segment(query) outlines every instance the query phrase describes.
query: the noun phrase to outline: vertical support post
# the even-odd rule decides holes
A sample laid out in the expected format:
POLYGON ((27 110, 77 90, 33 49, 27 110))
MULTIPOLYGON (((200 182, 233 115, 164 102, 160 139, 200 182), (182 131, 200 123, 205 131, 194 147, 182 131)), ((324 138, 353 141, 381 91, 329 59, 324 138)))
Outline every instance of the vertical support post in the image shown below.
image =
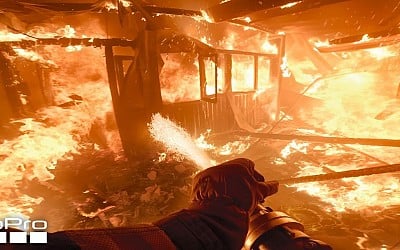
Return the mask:
POLYGON ((254 90, 257 90, 258 88, 258 55, 255 55, 254 58, 254 90))
POLYGON ((124 150, 125 154, 127 158, 133 160, 147 156, 152 147, 150 135, 146 126, 150 121, 153 113, 160 112, 162 108, 162 104, 158 65, 160 57, 158 49, 157 31, 148 30, 144 30, 140 35, 138 39, 137 51, 135 63, 129 74, 129 80, 119 78, 117 70, 122 70, 122 64, 117 64, 112 46, 106 46, 105 50, 107 69, 115 116, 124 150), (125 88, 121 88, 121 81, 125 81, 125 88))
POLYGON ((206 97, 206 81, 205 68, 204 57, 200 55, 198 57, 199 68, 199 72, 200 76, 199 75, 200 81, 200 89, 201 97, 202 99, 205 95, 206 97))
POLYGON ((218 54, 215 54, 215 73, 214 71, 215 75, 215 98, 214 102, 216 103, 217 102, 218 94, 218 54))
POLYGON ((280 104, 282 85, 282 72, 281 67, 283 60, 284 57, 286 56, 285 51, 285 34, 281 34, 283 35, 280 35, 280 40, 278 54, 279 73, 278 76, 278 89, 277 104, 275 120, 277 121, 279 120, 280 112, 280 104))
POLYGON ((18 85, 21 84, 15 77, 15 73, 13 71, 13 66, 9 59, 8 60, 4 54, 2 54, 6 52, 0 52, 0 83, 3 84, 6 96, 7 96, 9 106, 11 110, 13 116, 18 117, 22 115, 23 105, 20 99, 20 95, 18 92, 18 85))
POLYGON ((225 81, 224 85, 225 87, 225 91, 227 91, 231 92, 232 90, 232 83, 231 85, 232 79, 232 56, 229 54, 224 54, 225 66, 225 70, 224 68, 225 74, 225 81))
POLYGON ((115 61, 114 59, 113 46, 108 44, 105 48, 106 65, 110 90, 113 106, 115 119, 119 130, 120 137, 125 153, 130 151, 125 130, 125 127, 121 119, 122 115, 120 101, 120 96, 118 88, 118 84, 115 66, 115 61))

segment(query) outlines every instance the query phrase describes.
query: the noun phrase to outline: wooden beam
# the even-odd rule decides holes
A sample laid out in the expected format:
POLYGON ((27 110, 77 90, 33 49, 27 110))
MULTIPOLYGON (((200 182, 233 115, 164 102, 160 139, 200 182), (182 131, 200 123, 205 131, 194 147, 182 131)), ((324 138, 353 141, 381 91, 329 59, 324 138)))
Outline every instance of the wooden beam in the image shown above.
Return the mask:
POLYGON ((69 38, 63 37, 61 38, 38 38, 22 40, 10 41, 4 41, 0 42, 0 46, 9 46, 23 48, 27 48, 42 45, 59 45, 64 47, 71 46, 77 46, 77 45, 98 47, 107 46, 115 46, 136 47, 136 40, 131 40, 116 38, 107 39, 97 38, 69 38))
POLYGON ((328 5, 348 1, 350 0, 321 0, 317 1, 313 0, 308 0, 298 1, 292 0, 294 1, 290 1, 295 5, 285 7, 281 6, 265 10, 255 12, 248 15, 251 20, 250 24, 256 23, 256 22, 275 17, 294 14, 317 8, 328 5))
POLYGON ((236 135, 247 136, 251 136, 256 138, 267 139, 290 140, 296 140, 316 142, 330 143, 339 144, 355 144, 377 146, 383 146, 400 147, 400 140, 392 139, 383 139, 361 138, 354 138, 332 137, 319 136, 305 135, 299 135, 279 134, 259 133, 255 133, 240 131, 233 133, 236 135))
POLYGON ((252 22, 276 16, 288 15, 306 10, 320 7, 326 5, 347 1, 350 0, 321 0, 317 1, 313 0, 303 0, 301 1, 291 0, 232 0, 231 1, 220 4, 207 9, 207 14, 213 18, 213 20, 217 22, 229 20, 240 17, 247 16, 251 18, 252 22), (295 4, 292 6, 288 5, 290 4, 295 4))
POLYGON ((278 180, 279 183, 288 185, 302 183, 322 181, 340 179, 345 178, 365 176, 377 174, 389 173, 394 172, 400 171, 400 164, 395 164, 391 165, 386 165, 359 169, 343 171, 317 175, 305 176, 298 177, 278 180))
POLYGON ((293 0, 230 0, 232 1, 225 2, 221 4, 213 6, 206 11, 209 16, 216 22, 224 21, 239 17, 244 16, 250 13, 258 11, 272 8, 277 7, 293 2, 293 0))

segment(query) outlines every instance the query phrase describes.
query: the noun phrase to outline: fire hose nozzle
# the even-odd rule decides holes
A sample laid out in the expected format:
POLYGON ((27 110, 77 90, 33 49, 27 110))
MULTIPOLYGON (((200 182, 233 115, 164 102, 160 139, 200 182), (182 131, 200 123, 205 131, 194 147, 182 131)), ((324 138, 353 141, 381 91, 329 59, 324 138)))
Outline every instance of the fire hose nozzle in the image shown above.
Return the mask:
POLYGON ((267 181, 260 183, 260 184, 259 188, 264 197, 270 196, 278 192, 279 184, 279 182, 277 181, 267 181))
POLYGON ((332 250, 332 247, 321 241, 312 239, 311 237, 304 233, 304 226, 299 222, 292 218, 284 212, 274 211, 268 207, 264 207, 260 203, 250 218, 249 229, 245 242, 244 249, 249 250, 306 250, 332 250))

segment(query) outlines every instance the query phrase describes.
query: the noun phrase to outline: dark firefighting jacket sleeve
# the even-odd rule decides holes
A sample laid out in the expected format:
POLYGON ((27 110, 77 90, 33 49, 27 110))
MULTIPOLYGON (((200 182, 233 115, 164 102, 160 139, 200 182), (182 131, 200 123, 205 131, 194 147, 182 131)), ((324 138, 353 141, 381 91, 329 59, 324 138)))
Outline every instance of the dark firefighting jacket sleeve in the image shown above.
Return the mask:
POLYGON ((249 215, 255 208, 267 196, 277 192, 278 182, 264 182, 264 177, 254 169, 254 163, 250 160, 243 158, 239 158, 205 170, 196 175, 193 182, 192 200, 191 204, 187 209, 180 211, 154 223, 166 233, 178 249, 241 249, 243 245, 248 231, 249 215))

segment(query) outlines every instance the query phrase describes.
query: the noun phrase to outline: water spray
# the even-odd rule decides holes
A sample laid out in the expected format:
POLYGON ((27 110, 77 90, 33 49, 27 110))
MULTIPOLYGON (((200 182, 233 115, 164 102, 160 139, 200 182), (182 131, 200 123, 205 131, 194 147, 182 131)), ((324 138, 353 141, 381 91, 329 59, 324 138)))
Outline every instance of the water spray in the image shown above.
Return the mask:
POLYGON ((182 155, 187 159, 193 162, 202 169, 205 169, 214 165, 216 165, 205 152, 198 148, 194 141, 190 135, 186 130, 167 118, 162 117, 159 113, 153 115, 151 121, 148 125, 148 129, 153 139, 163 144, 167 149, 170 152, 178 153, 182 155))

